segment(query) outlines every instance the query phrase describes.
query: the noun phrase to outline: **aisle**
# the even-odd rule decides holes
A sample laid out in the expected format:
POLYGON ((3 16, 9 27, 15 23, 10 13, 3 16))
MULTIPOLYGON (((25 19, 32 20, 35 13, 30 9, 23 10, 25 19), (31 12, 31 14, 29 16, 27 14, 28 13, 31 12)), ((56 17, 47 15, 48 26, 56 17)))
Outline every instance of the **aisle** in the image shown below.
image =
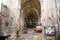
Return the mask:
POLYGON ((23 34, 24 39, 27 40, 43 40, 44 38, 42 34, 43 33, 37 33, 33 30, 29 30, 27 34, 23 34))

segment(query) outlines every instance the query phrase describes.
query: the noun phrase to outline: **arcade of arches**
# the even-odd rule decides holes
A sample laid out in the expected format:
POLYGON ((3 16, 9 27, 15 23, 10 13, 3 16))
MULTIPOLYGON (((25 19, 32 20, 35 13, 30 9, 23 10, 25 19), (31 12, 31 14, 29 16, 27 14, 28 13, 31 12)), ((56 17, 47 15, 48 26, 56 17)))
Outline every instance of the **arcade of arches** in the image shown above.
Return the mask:
POLYGON ((35 25, 39 25, 41 22, 41 8, 40 1, 38 0, 34 1, 36 0, 28 0, 24 1, 22 0, 21 3, 21 10, 24 12, 22 14, 24 15, 22 15, 24 19, 23 18, 24 22, 24 26, 27 27, 31 27, 32 28, 37 26, 35 25), (40 23, 39 24, 39 22, 40 22, 40 23))

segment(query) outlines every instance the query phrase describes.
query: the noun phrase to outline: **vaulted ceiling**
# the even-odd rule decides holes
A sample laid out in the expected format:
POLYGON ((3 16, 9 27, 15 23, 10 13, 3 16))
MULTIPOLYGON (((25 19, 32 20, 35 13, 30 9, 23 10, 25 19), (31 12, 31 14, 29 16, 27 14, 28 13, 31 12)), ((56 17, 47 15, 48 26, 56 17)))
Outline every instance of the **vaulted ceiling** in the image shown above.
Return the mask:
POLYGON ((40 2, 39 0, 22 0, 21 3, 21 10, 23 10, 23 14, 25 18, 29 16, 27 15, 30 15, 32 12, 33 16, 34 14, 37 19, 39 17, 41 13, 41 9, 40 2))

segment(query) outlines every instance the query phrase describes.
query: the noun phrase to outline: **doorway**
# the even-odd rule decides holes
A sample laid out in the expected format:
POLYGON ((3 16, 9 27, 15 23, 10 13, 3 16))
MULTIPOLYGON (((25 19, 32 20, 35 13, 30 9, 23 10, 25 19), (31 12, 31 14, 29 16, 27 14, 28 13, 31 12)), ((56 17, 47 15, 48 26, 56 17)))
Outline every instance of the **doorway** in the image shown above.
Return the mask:
POLYGON ((36 26, 36 18, 34 14, 29 14, 31 15, 27 16, 26 21, 26 27, 29 28, 35 28, 36 26))
POLYGON ((31 28, 30 29, 37 27, 35 26, 38 25, 40 21, 41 17, 41 8, 40 1, 38 0, 24 0, 26 1, 22 0, 21 3, 21 15, 22 17, 24 22, 23 23, 23 29, 31 28))

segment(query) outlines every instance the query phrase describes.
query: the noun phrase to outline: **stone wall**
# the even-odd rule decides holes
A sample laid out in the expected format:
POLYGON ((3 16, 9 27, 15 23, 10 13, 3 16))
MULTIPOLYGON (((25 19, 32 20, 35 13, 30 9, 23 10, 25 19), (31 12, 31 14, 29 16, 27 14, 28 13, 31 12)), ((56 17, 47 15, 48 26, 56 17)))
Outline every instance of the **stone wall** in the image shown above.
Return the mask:
POLYGON ((41 5, 43 6, 41 7, 42 9, 41 13, 42 11, 41 15, 42 13, 41 17, 42 15, 42 22, 44 26, 48 25, 46 26, 51 25, 53 24, 51 23, 54 19, 55 21, 54 20, 55 24, 57 20, 56 19, 57 15, 56 14, 56 9, 55 0, 43 0, 43 3, 41 5), (49 18, 50 18, 50 19, 49 20, 49 18), (49 23, 49 21, 50 21, 50 22, 49 23), (46 24, 46 22, 47 22, 47 23, 46 24))
POLYGON ((10 11, 9 8, 5 5, 2 3, 1 6, 0 18, 0 32, 1 30, 0 36, 5 36, 9 35, 10 30, 9 29, 10 25, 9 27, 9 21, 10 13, 9 15, 10 11))
POLYGON ((20 31, 19 32, 20 28, 20 5, 19 7, 20 3, 19 5, 19 0, 7 0, 7 5, 10 9, 10 16, 11 26, 10 24, 11 28, 11 32, 10 35, 11 35, 10 39, 13 40, 17 40, 18 39, 17 36, 17 31, 19 31, 18 34, 20 31))

